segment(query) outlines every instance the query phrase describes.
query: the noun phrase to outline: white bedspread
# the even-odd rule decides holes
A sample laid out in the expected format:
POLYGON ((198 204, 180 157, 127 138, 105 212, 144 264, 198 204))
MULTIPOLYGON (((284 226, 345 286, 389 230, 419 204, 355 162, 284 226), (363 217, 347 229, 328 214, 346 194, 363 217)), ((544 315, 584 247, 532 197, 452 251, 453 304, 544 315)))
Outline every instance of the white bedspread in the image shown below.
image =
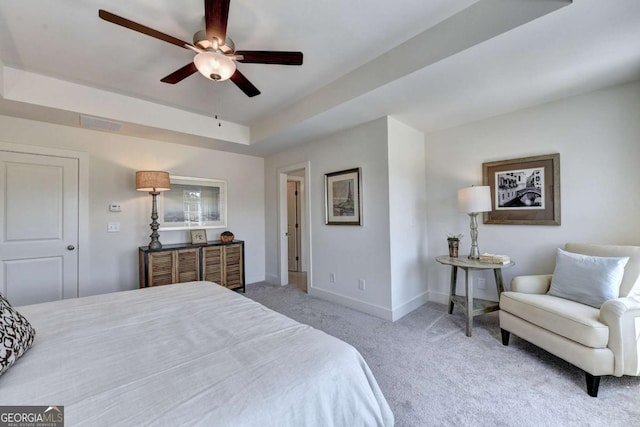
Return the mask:
POLYGON ((36 337, 33 347, 0 378, 0 405, 65 405, 65 425, 108 426, 173 425, 240 426, 393 426, 393 415, 369 368, 355 348, 320 331, 294 321, 240 295, 209 282, 193 283, 150 288, 21 307, 17 308, 36 328, 36 337))

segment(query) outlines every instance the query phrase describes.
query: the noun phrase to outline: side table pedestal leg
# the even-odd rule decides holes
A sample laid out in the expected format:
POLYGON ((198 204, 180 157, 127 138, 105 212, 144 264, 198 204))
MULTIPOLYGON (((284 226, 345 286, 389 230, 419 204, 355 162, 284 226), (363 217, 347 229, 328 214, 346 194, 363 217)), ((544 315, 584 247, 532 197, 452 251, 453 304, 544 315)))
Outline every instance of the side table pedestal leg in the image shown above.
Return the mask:
POLYGON ((473 290, 472 269, 466 269, 466 278, 465 282, 466 292, 466 334, 469 338, 472 336, 473 318, 473 290))
POLYGON ((450 290, 449 301, 449 307, 448 314, 452 314, 454 305, 454 301, 453 299, 455 295, 456 286, 457 280, 457 267, 455 266, 451 266, 450 290))

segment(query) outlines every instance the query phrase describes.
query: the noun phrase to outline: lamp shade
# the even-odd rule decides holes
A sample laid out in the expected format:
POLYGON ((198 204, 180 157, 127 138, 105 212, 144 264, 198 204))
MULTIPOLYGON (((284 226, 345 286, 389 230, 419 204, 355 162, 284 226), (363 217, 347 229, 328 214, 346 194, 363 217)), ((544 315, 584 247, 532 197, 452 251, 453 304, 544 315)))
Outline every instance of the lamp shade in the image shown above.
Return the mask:
POLYGON ((228 79, 236 72, 236 65, 232 59, 218 52, 205 51, 197 54, 194 58, 194 63, 199 72, 207 78, 216 81, 223 81, 228 79))
POLYGON ((158 171, 138 171, 136 174, 136 190, 140 191, 155 192, 170 191, 170 176, 168 172, 158 171))
POLYGON ((457 194, 459 211, 467 213, 474 213, 492 211, 490 187, 488 186, 473 186, 457 190, 457 194))

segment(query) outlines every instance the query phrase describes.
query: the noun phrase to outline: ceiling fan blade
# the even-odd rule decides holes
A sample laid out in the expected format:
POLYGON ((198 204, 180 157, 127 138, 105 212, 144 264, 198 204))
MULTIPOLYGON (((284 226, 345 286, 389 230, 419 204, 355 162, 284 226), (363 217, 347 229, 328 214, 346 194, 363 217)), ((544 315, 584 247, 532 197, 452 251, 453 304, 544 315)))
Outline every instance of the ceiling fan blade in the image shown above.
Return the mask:
POLYGON ((215 36, 218 40, 219 45, 224 45, 225 43, 230 0, 204 0, 205 14, 205 26, 207 39, 210 40, 215 36))
POLYGON ((237 69, 234 73, 230 78, 236 86, 242 90, 248 97, 253 97, 259 95, 260 91, 237 69))
POLYGON ((272 64, 291 65, 302 65, 303 61, 303 52, 272 51, 236 51, 235 54, 244 58, 237 62, 248 63, 272 64))
POLYGON ((171 84, 175 84, 190 76, 198 71, 194 63, 192 62, 183 67, 161 79, 161 82, 171 84))
POLYGON ((181 40, 153 29, 124 18, 101 9, 99 11, 99 17, 106 21, 110 22, 155 38, 175 45, 179 47, 186 48, 190 43, 181 40))

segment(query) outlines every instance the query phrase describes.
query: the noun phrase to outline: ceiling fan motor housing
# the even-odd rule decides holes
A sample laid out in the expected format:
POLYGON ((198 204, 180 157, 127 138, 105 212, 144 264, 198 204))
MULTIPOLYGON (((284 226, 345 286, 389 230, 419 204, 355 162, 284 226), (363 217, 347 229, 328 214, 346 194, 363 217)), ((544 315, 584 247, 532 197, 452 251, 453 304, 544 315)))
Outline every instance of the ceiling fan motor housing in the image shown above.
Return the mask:
MULTIPOLYGON (((199 48, 203 50, 208 50, 213 48, 214 44, 211 40, 207 39, 205 30, 202 30, 195 33, 193 37, 193 44, 199 48)), ((231 38, 227 37, 224 44, 218 44, 217 50, 219 50, 223 53, 228 54, 232 54, 235 50, 235 45, 231 38)))

